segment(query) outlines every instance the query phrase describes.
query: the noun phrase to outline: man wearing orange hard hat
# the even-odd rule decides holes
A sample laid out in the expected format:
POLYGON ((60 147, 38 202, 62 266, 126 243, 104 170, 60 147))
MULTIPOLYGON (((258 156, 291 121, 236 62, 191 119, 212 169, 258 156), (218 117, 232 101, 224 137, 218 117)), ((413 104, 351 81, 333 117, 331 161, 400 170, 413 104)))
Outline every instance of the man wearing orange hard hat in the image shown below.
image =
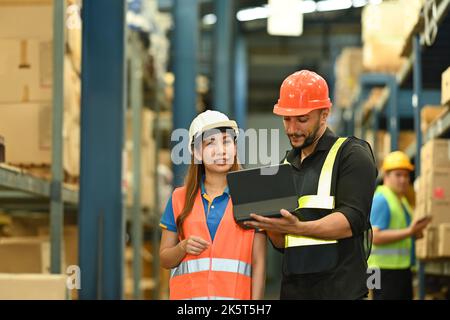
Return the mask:
POLYGON ((307 70, 301 70, 287 77, 281 85, 279 99, 273 110, 274 114, 282 117, 285 131, 293 148, 287 152, 284 162, 291 164, 298 195, 298 207, 294 214, 282 209, 280 218, 266 218, 256 214, 251 216, 257 221, 248 222, 249 226, 265 229, 273 245, 283 253, 282 279, 280 299, 361 299, 367 296, 367 258, 370 244, 369 233, 370 227, 369 216, 376 183, 377 171, 373 154, 368 143, 354 137, 340 138, 327 127, 327 121, 332 103, 329 98, 328 85, 320 75, 307 70))
POLYGON ((373 247, 369 262, 369 268, 380 268, 380 288, 374 289, 373 296, 375 300, 411 300, 413 296, 411 267, 415 265, 415 259, 414 240, 422 237, 422 231, 430 221, 428 218, 412 222, 412 210, 410 204, 405 196, 410 183, 410 174, 414 167, 405 153, 400 151, 393 151, 385 157, 382 168, 383 172, 383 184, 376 189, 372 207, 371 220, 373 227, 373 247))

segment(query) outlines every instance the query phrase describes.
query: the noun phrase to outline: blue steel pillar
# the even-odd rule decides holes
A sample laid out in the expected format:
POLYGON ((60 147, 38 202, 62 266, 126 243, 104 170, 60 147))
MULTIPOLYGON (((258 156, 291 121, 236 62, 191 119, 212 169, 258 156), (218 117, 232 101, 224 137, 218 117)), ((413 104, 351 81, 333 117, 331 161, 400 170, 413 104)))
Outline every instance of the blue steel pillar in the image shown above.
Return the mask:
MULTIPOLYGON (((191 122, 196 115, 196 99, 197 51, 199 31, 199 9, 197 0, 174 0, 173 14, 175 26, 173 39, 174 49, 174 70, 175 78, 174 89, 173 122, 173 130, 183 128, 188 129, 191 122)), ((186 168, 186 164, 174 164, 173 168, 174 172, 174 186, 178 186, 182 185, 186 168)), ((181 143, 181 141, 172 141, 173 144, 181 143)), ((182 141, 187 144, 187 141, 182 141)))
POLYGON ((388 108, 388 128, 391 138, 391 145, 390 147, 391 151, 398 150, 399 124, 398 107, 398 86, 394 77, 390 76, 388 80, 388 86, 390 91, 389 95, 388 108))
POLYGON ((246 41, 243 35, 239 35, 236 40, 235 53, 235 60, 234 85, 235 100, 234 117, 237 122, 239 127, 245 129, 247 120, 247 103, 248 81, 248 59, 246 41))
POLYGON ((373 136, 374 141, 373 146, 373 151, 374 155, 376 155, 378 151, 377 149, 378 141, 379 120, 379 112, 375 109, 371 112, 373 112, 372 125, 374 137, 373 136))
POLYGON ((51 257, 51 272, 57 274, 61 273, 61 256, 63 240, 64 206, 62 199, 63 165, 63 123, 64 93, 64 51, 65 42, 64 38, 65 22, 65 1, 54 1, 53 18, 53 28, 54 32, 53 41, 53 62, 54 66, 53 71, 53 108, 52 119, 53 123, 52 144, 52 178, 50 199, 50 215, 51 257))
POLYGON ((123 295, 123 276, 125 232, 122 191, 122 153, 124 141, 125 85, 125 0, 97 0, 83 2, 82 16, 83 20, 82 95, 81 118, 81 166, 79 220, 80 232, 79 242, 80 250, 81 284, 80 299, 121 299, 123 295))
POLYGON ((232 47, 233 43, 234 27, 233 25, 236 20, 234 16, 234 0, 215 0, 215 9, 217 18, 217 22, 215 26, 215 34, 214 73, 214 108, 219 111, 233 117, 230 113, 232 111, 231 104, 233 101, 232 79, 233 51, 232 47))

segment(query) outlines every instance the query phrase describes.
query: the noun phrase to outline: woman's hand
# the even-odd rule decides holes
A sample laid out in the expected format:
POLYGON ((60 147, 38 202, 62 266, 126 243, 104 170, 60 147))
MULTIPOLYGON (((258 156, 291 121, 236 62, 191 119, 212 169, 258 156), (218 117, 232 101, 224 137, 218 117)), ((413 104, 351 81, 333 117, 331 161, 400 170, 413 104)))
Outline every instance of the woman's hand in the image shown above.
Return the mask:
POLYGON ((182 240, 179 244, 183 251, 188 254, 195 255, 199 255, 210 246, 210 243, 200 237, 194 236, 190 236, 189 238, 182 240))

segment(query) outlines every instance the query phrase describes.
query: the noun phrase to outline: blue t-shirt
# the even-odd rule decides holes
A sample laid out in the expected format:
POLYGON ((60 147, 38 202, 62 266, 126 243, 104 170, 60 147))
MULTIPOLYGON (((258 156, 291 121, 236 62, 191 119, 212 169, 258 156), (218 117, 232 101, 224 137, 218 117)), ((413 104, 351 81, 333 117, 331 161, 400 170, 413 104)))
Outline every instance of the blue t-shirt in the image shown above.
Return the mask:
MULTIPOLYGON (((379 193, 374 196, 371 212, 370 219, 372 226, 377 228, 381 230, 385 230, 389 229, 390 219, 390 211, 388 203, 384 196, 379 193)), ((415 244, 413 238, 412 244, 411 261, 411 266, 415 265, 415 244)), ((406 219, 407 225, 409 226, 411 222, 411 218, 403 204, 402 205, 406 219)))
MULTIPOLYGON (((212 239, 213 241, 221 220, 225 212, 227 206, 230 199, 229 190, 227 186, 223 194, 213 199, 210 199, 206 192, 204 184, 204 177, 201 182, 201 192, 203 203, 207 224, 212 239)), ((172 203, 172 195, 167 204, 164 212, 160 221, 160 226, 168 231, 177 232, 177 228, 174 216, 173 208, 172 203)))

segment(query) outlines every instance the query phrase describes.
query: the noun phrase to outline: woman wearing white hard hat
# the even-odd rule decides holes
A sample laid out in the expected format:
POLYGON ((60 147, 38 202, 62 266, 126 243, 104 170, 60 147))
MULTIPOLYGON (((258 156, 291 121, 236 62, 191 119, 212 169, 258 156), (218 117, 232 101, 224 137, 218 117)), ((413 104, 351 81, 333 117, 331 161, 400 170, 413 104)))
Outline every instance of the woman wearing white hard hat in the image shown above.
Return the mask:
POLYGON ((170 288, 170 299, 262 299, 264 294, 265 274, 266 239, 265 234, 241 228, 235 222, 233 216, 233 208, 227 185, 226 174, 231 171, 239 170, 236 141, 239 131, 236 123, 220 112, 208 110, 200 114, 192 121, 189 131, 189 146, 192 155, 184 186, 176 189, 169 200, 160 224, 163 229, 160 250, 160 260, 163 267, 171 269, 170 288))

